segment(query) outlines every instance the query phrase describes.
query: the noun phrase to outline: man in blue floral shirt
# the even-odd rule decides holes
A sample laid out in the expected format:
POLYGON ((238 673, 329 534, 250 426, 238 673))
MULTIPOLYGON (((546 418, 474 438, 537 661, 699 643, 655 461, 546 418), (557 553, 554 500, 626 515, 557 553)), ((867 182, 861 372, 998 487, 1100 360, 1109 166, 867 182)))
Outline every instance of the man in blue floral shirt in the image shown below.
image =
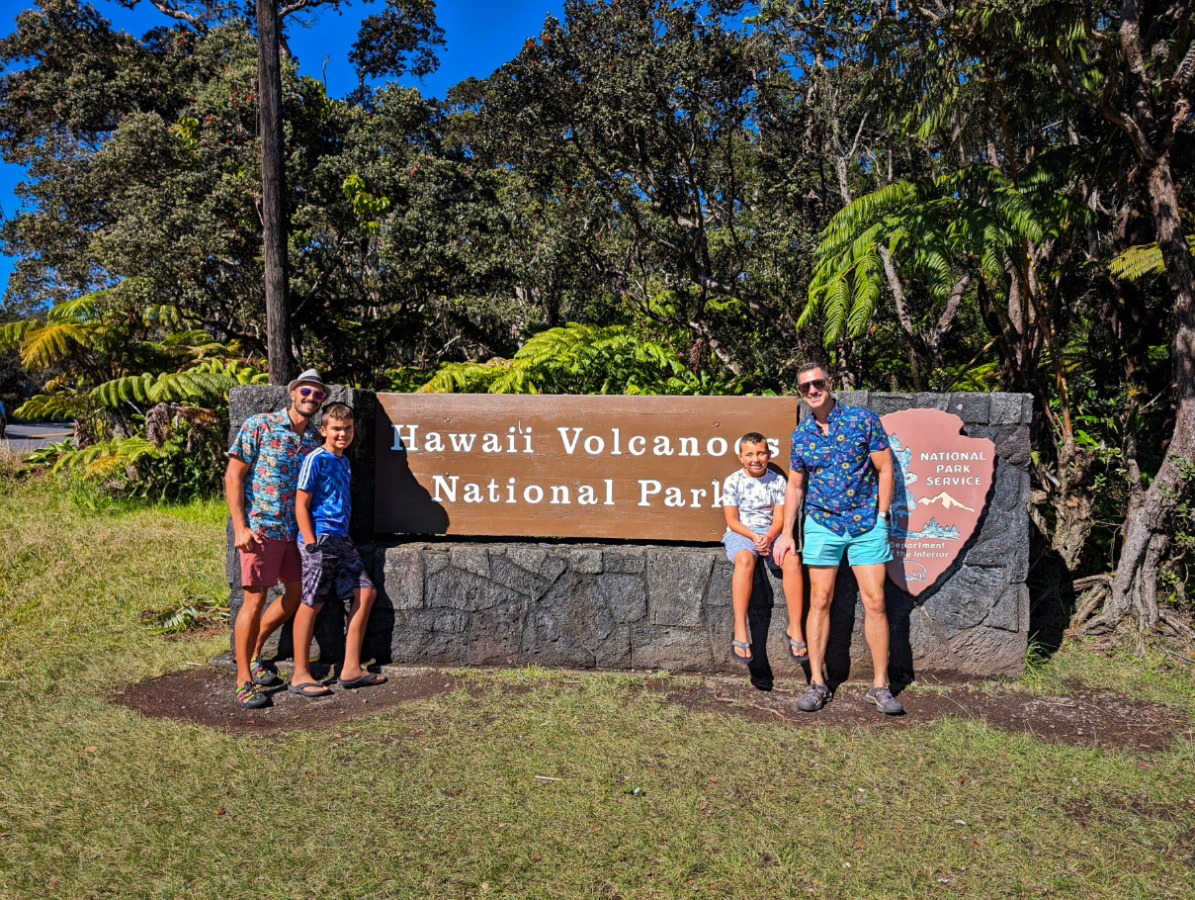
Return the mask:
POLYGON ((798 390, 813 413, 793 431, 790 475, 786 493, 784 527, 772 550, 778 564, 794 549, 793 528, 803 499, 806 505, 803 555, 810 574, 810 602, 806 633, 811 674, 809 689, 796 703, 802 711, 817 711, 833 698, 822 671, 829 632, 830 610, 838 569, 845 552, 856 578, 865 612, 865 635, 874 665, 874 684, 865 698, 882 712, 895 715, 904 709, 893 697, 887 683, 889 632, 884 596, 885 564, 892 558, 889 542, 889 510, 894 484, 894 471, 888 437, 877 415, 866 409, 839 406, 831 393, 829 376, 822 365, 810 362, 798 371, 798 390))
POLYGON ((301 600, 301 563, 296 542, 298 531, 295 513, 297 481, 304 458, 323 441, 310 419, 320 408, 327 390, 318 373, 310 369, 289 384, 290 403, 284 411, 250 416, 242 425, 230 449, 225 481, 226 498, 234 531, 234 543, 239 551, 244 598, 233 627, 237 672, 237 702, 245 708, 257 708, 269 701, 254 685, 270 686, 279 682, 278 675, 262 666, 258 657, 267 638, 293 615, 301 600), (263 612, 268 589, 281 580, 285 595, 263 612))

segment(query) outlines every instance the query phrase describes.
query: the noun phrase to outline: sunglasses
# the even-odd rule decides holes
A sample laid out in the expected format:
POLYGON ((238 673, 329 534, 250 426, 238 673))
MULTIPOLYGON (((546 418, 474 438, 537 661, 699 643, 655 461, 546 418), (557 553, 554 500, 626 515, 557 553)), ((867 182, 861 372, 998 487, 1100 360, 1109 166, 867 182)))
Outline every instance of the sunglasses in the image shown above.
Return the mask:
POLYGON ((299 392, 302 397, 312 397, 317 401, 322 401, 326 395, 324 391, 309 387, 300 387, 299 392))
POLYGON ((826 387, 827 383, 827 379, 814 379, 809 381, 798 384, 799 393, 803 396, 808 394, 813 390, 817 390, 820 394, 826 387))

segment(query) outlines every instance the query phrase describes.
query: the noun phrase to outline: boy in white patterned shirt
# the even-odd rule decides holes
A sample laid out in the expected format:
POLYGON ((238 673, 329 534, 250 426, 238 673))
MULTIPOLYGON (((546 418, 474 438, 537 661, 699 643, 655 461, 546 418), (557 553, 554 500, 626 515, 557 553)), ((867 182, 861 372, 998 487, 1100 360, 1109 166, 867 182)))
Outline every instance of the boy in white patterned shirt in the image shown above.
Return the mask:
MULTIPOLYGON (((724 480, 722 501, 727 528, 722 540, 728 557, 735 565, 732 586, 734 625, 731 659, 749 665, 753 658, 747 623, 747 612, 752 591, 756 561, 761 557, 774 569, 770 548, 783 527, 786 480, 782 474, 769 468, 771 453, 765 437, 757 432, 750 432, 740 439, 739 459, 743 466, 724 480)), ((800 553, 786 554, 781 569, 789 620, 786 636, 789 657, 802 664, 808 660, 806 644, 803 637, 803 576, 800 553)))

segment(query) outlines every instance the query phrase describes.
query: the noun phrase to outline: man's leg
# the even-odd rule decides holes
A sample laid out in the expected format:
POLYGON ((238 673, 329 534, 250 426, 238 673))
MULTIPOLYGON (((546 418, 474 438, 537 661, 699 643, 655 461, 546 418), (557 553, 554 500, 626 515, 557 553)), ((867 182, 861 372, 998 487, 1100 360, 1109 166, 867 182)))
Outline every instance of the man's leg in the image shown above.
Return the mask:
MULTIPOLYGON (((314 632, 316 619, 323 603, 308 604, 301 603, 295 612, 293 632, 294 644, 294 672, 291 683, 292 687, 308 683, 316 682, 309 669, 309 649, 314 632)), ((323 688, 318 692, 312 689, 312 694, 317 696, 328 692, 323 688)))
POLYGON ((804 575, 800 555, 796 552, 787 554, 782 565, 782 580, 788 614, 787 636, 797 641, 804 641, 803 615, 804 611, 804 575))
POLYGON ((252 658, 258 658, 266 642, 273 633, 294 615, 301 602, 301 581, 289 581, 284 583, 284 594, 272 603, 261 617, 253 650, 252 658))
POLYGON ((886 569, 884 564, 851 566, 856 578, 865 612, 864 632, 872 658, 874 670, 873 686, 882 687, 888 685, 889 628, 885 605, 884 584, 886 569))
POLYGON ((809 565, 810 585, 809 613, 806 626, 811 683, 825 686, 824 661, 828 641, 830 621, 830 608, 833 597, 838 567, 825 565, 809 565))
MULTIPOLYGON (((747 643, 750 639, 747 623, 747 614, 753 586, 756 555, 748 550, 739 550, 734 556, 734 571, 732 581, 732 602, 734 621, 734 640, 747 643)), ((732 647, 733 654, 747 660, 754 658, 752 653, 737 647, 732 647)))
POLYGON ((250 667, 251 652, 257 645, 259 622, 268 589, 264 586, 243 586, 243 600, 234 624, 234 645, 236 658, 238 687, 246 682, 252 682, 250 667))
POLYGON ((377 592, 372 588, 366 589, 358 588, 353 590, 353 600, 349 613, 346 635, 345 657, 339 678, 349 682, 362 677, 367 673, 361 666, 360 656, 367 623, 377 592))

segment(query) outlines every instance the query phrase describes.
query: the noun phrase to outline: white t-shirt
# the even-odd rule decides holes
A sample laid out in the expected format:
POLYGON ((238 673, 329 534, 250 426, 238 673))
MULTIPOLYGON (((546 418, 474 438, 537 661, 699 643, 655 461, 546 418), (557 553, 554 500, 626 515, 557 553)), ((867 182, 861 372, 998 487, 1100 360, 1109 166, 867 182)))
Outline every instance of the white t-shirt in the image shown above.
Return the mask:
POLYGON ((773 524, 773 507, 785 504, 786 480, 784 476, 770 469, 757 479, 749 474, 741 467, 725 479, 723 489, 722 506, 737 506, 739 521, 757 534, 765 534, 773 524))

